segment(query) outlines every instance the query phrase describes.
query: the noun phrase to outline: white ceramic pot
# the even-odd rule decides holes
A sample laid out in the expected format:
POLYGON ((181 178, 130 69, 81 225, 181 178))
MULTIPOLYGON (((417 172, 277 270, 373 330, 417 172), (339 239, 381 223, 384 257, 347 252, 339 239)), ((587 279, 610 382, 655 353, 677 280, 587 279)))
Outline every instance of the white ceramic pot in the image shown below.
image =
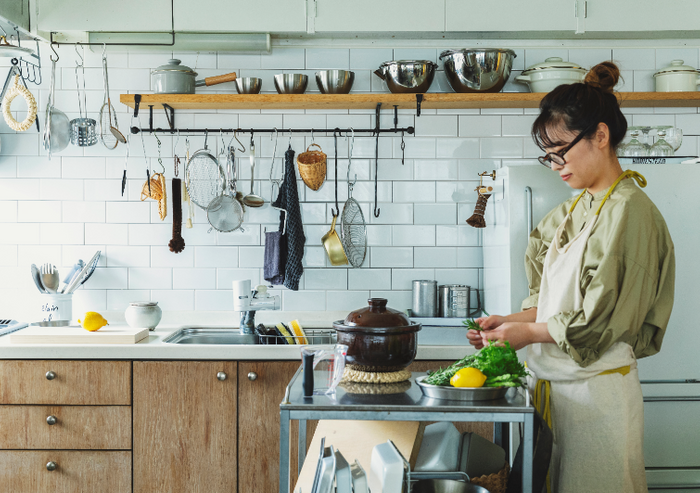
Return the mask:
POLYGON ((588 70, 581 67, 576 64, 564 61, 558 57, 549 57, 542 63, 530 66, 514 79, 518 82, 527 84, 530 88, 530 92, 549 92, 559 85, 580 82, 584 80, 588 70))
POLYGON ((134 302, 125 310, 125 318, 128 325, 133 328, 147 328, 152 331, 153 331, 160 321, 162 317, 162 310, 157 304, 157 302, 134 302))
POLYGON ((700 86, 700 71, 690 66, 684 65, 684 60, 672 60, 671 65, 660 70, 653 75, 655 82, 656 92, 675 92, 696 91, 699 84, 700 86))
POLYGON ((60 294, 55 293, 51 294, 40 294, 41 303, 37 315, 37 321, 42 322, 52 322, 63 321, 70 322, 72 319, 72 294, 60 294))

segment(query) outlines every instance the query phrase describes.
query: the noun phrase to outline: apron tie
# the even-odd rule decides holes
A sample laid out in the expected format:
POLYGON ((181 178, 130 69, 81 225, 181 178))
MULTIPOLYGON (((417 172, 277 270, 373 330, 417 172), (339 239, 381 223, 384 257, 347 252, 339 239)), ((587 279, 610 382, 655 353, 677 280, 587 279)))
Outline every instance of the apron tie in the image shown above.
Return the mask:
MULTIPOLYGON (((602 201, 595 214, 597 216, 598 216, 602 207, 610 195, 612 194, 619 182, 628 177, 633 178, 641 188, 645 188, 647 185, 647 181, 645 177, 636 171, 631 170, 627 170, 620 175, 609 189, 602 201)), ((574 202, 568 212, 572 213, 580 199, 588 190, 584 189, 574 202)))

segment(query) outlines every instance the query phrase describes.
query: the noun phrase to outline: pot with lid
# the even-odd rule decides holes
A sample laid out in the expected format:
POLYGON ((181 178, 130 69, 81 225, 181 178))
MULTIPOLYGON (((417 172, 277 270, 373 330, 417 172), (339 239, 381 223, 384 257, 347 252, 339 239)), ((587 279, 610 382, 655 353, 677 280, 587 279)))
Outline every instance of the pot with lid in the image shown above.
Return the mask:
POLYGON ((518 82, 527 84, 530 88, 530 92, 550 92, 559 85, 576 83, 584 80, 588 70, 574 63, 564 61, 559 57, 550 57, 541 63, 530 66, 514 79, 518 82))
POLYGON ((195 80, 198 74, 189 67, 182 65, 180 59, 170 59, 167 64, 161 65, 152 72, 153 87, 155 94, 195 94, 195 87, 204 86, 209 86, 226 82, 231 82, 236 80, 236 73, 232 73, 195 80))
POLYGON ((655 82, 655 88, 656 92, 696 91, 699 84, 700 86, 700 71, 690 66, 684 65, 684 60, 672 60, 671 65, 660 70, 653 75, 655 82))
POLYGON ((388 372, 399 371, 406 367, 415 359, 417 348, 417 333, 421 328, 421 324, 410 321, 402 312, 387 307, 387 300, 383 298, 372 298, 368 300, 368 306, 349 313, 345 320, 337 320, 333 325, 337 332, 337 342, 348 346, 346 361, 347 365, 353 365, 356 370, 371 372, 388 372))

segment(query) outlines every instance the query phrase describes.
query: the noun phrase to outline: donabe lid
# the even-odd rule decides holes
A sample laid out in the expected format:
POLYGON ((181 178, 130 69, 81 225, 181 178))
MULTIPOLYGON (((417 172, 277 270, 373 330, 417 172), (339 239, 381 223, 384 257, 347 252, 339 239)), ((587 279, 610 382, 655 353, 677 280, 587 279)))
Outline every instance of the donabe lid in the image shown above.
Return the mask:
POLYGON ((406 315, 397 310, 387 307, 387 299, 381 298, 372 298, 367 301, 369 306, 350 312, 343 321, 338 321, 334 323, 334 327, 339 330, 352 331, 355 329, 376 329, 384 331, 388 330, 392 332, 405 330, 414 331, 420 330, 421 324, 415 322, 411 322, 406 315))
POLYGON ((583 68, 577 64, 570 62, 563 61, 563 59, 559 57, 551 57, 542 62, 531 66, 522 72, 523 76, 537 71, 548 70, 556 70, 560 69, 573 70, 579 70, 586 74, 588 70, 583 68))
POLYGON ((177 59, 170 59, 167 64, 162 65, 156 68, 152 73, 176 72, 180 72, 195 76, 199 75, 189 67, 181 64, 181 60, 177 59))
POLYGON ((684 60, 677 59, 679 60, 672 60, 670 66, 662 68, 654 74, 654 77, 664 74, 677 73, 690 73, 695 74, 700 73, 700 71, 690 66, 684 64, 684 60))

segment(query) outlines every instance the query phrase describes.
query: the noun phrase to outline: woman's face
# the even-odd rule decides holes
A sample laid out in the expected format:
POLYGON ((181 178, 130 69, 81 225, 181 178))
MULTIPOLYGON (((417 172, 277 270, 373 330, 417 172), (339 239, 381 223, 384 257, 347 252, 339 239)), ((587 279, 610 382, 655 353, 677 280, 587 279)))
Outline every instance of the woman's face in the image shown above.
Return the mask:
POLYGON ((575 189, 594 188, 603 177, 604 168, 602 167, 605 146, 600 139, 608 140, 606 134, 607 126, 601 124, 593 136, 581 139, 570 148, 570 143, 576 139, 578 132, 572 132, 562 127, 551 130, 551 140, 565 142, 563 145, 544 149, 548 153, 560 153, 566 151, 563 157, 566 163, 562 166, 552 162, 551 167, 570 187, 575 189), (601 133, 601 126, 606 128, 601 133))

